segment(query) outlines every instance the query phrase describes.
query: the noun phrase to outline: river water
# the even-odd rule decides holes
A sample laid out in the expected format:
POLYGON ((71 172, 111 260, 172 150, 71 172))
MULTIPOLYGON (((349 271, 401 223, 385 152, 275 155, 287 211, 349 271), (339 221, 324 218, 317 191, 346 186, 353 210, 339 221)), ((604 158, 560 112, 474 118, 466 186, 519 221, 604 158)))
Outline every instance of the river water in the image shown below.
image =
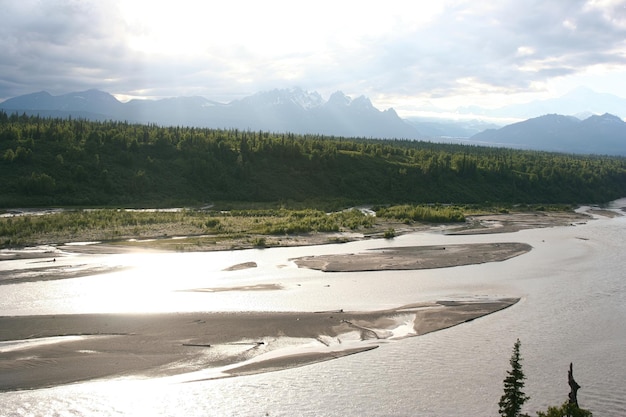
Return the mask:
MULTIPOLYGON (((413 338, 384 343, 378 349, 332 361, 277 372, 218 380, 181 384, 169 379, 145 379, 129 378, 94 381, 46 389, 0 394, 0 416, 66 416, 89 415, 120 416, 296 416, 497 416, 497 404, 515 339, 520 338, 527 393, 531 398, 523 409, 531 415, 568 399, 567 370, 570 362, 574 362, 574 374, 580 386, 579 403, 597 416, 626 416, 626 234, 626 217, 599 217, 584 224, 493 235, 447 236, 440 233, 419 233, 401 236, 390 241, 374 240, 335 245, 225 252, 174 254, 86 255, 57 258, 58 267, 79 268, 89 265, 131 266, 115 273, 54 281, 32 282, 0 286, 0 315, 55 314, 89 312, 222 311, 296 311, 382 309, 420 301, 506 297, 521 297, 521 301, 511 308, 453 328, 413 338), (531 252, 504 262, 431 270, 329 274, 295 267, 291 257, 331 253, 350 253, 377 247, 492 242, 524 242, 534 246, 531 252), (256 291, 188 292, 184 289, 240 286, 278 283, 280 291, 256 291), (259 267, 240 271, 224 271, 225 267, 254 260, 259 267)), ((2 261, 0 267, 18 271, 28 269, 28 261, 2 261)), ((626 199, 615 203, 625 207, 626 199)))

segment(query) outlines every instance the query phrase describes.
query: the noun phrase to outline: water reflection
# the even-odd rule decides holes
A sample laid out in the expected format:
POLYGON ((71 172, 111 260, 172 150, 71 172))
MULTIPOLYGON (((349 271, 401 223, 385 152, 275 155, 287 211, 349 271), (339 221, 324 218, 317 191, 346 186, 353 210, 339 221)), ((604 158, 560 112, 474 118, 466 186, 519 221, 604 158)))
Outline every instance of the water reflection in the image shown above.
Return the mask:
POLYGON ((238 311, 243 310, 276 311, 314 311, 340 309, 366 310, 388 308, 419 301, 428 301, 438 297, 494 296, 499 297, 515 296, 519 290, 511 287, 521 272, 530 272, 534 267, 537 278, 545 272, 540 270, 555 262, 570 263, 593 255, 594 240, 573 239, 578 231, 564 228, 562 233, 546 238, 546 231, 532 230, 500 235, 446 236, 439 233, 423 233, 401 236, 393 240, 375 240, 325 246, 199 253, 140 253, 103 256, 81 255, 59 259, 57 263, 68 265, 103 265, 108 268, 128 268, 116 272, 63 280, 19 284, 15 287, 0 286, 0 295, 6 295, 0 313, 6 315, 115 312, 238 311), (432 270, 346 273, 329 273, 299 268, 289 259, 309 255, 351 253, 387 246, 431 245, 457 243, 499 242, 518 241, 528 243, 537 249, 505 262, 432 270), (256 287, 278 288, 282 290, 198 292, 188 291, 194 289, 256 287), (227 272, 229 266, 254 261, 257 267, 227 272), (487 279, 498 275, 501 279, 487 279))
POLYGON ((380 349, 335 361, 274 373, 191 384, 173 384, 165 380, 118 379, 112 382, 94 382, 34 391, 2 394, 3 412, 13 415, 73 414, 128 415, 412 415, 428 416, 495 415, 513 341, 520 337, 530 400, 528 407, 530 414, 567 399, 566 373, 569 362, 574 362, 578 381, 582 386, 578 400, 597 415, 626 415, 626 393, 622 381, 626 371, 623 354, 626 343, 626 281, 622 278, 625 268, 626 218, 592 220, 586 225, 527 231, 504 235, 452 237, 425 233, 399 237, 391 241, 370 241, 328 246, 198 254, 148 254, 116 255, 95 261, 133 267, 121 272, 67 280, 0 286, 1 310, 26 314, 50 312, 100 311, 287 310, 375 309, 443 298, 522 296, 522 301, 510 309, 451 329, 395 343, 382 344, 380 349), (520 241, 534 246, 532 252, 504 262, 437 270, 326 274, 295 267, 288 259, 300 256, 330 253, 347 253, 389 245, 520 241), (179 290, 278 283, 284 290, 262 291, 231 291, 196 293, 179 290), (223 271, 229 266, 255 260, 258 268, 236 271, 223 271))

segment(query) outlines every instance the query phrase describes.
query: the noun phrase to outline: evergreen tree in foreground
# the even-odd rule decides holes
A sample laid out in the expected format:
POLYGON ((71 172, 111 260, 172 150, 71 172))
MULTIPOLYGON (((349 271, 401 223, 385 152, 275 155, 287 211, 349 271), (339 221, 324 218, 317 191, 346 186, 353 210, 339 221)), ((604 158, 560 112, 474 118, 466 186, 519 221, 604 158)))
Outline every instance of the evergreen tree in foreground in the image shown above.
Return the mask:
POLYGON ((516 417, 520 416, 521 409, 524 403, 530 398, 523 391, 525 376, 522 370, 520 352, 520 342, 518 338, 514 346, 513 353, 510 359, 511 370, 507 371, 507 376, 504 380, 504 393, 499 402, 499 412, 502 417, 516 417))

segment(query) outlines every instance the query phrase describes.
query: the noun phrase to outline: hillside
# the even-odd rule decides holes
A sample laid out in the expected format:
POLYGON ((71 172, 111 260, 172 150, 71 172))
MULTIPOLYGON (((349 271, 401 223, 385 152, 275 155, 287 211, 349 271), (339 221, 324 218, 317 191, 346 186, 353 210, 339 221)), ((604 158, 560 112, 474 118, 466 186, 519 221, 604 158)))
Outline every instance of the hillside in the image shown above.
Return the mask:
POLYGON ((490 129, 470 137, 472 141, 526 149, 533 149, 572 153, 606 154, 626 156, 626 123, 617 116, 606 113, 600 116, 594 115, 583 120, 574 117, 552 114, 539 117, 506 126, 499 129, 490 129))
POLYGON ((0 103, 0 108, 9 113, 17 112, 35 115, 66 118, 70 117, 101 121, 106 120, 125 121, 133 123, 156 124, 163 126, 185 126, 269 131, 373 138, 408 138, 413 139, 422 137, 418 130, 401 119, 392 108, 381 112, 365 97, 351 98, 338 91, 325 102, 318 93, 304 91, 298 88, 261 92, 226 104, 212 101, 202 97, 179 97, 156 100, 132 100, 124 104, 110 94, 99 90, 90 90, 54 96, 44 91, 12 98, 0 103))
POLYGON ((359 140, 317 135, 277 134, 259 131, 164 127, 128 123, 42 118, 0 112, 0 207, 13 207, 72 205, 95 206, 169 206, 217 201, 322 201, 343 204, 407 202, 477 203, 492 202, 527 203, 578 203, 604 202, 626 195, 626 158, 582 156, 481 147, 394 140, 359 140))
POLYGON ((475 106, 461 107, 457 109, 457 113, 496 118, 508 118, 527 119, 539 117, 548 114, 560 114, 573 115, 585 113, 596 114, 610 113, 622 118, 626 117, 626 99, 612 94, 600 93, 584 87, 578 87, 559 97, 541 100, 537 100, 525 103, 509 105, 497 108, 486 108, 475 106))
MULTIPOLYGON (((132 123, 155 124, 165 127, 172 126, 246 130, 349 137, 387 139, 427 139, 438 142, 478 144, 482 145, 493 144, 501 146, 582 154, 626 155, 626 125, 618 117, 607 114, 591 117, 582 121, 577 118, 552 114, 501 127, 479 120, 453 120, 412 117, 403 120, 392 108, 382 111, 377 109, 367 97, 350 98, 338 90, 325 101, 318 92, 309 92, 298 88, 266 90, 225 104, 200 97, 176 97, 157 100, 131 100, 124 104, 108 93, 94 89, 54 96, 46 92, 41 92, 15 97, 0 103, 0 108, 7 112, 55 118, 77 118, 95 121, 109 120, 132 123)), ((552 102, 551 106, 560 106, 570 109, 562 103, 570 103, 571 95, 552 102)), ((619 104, 615 101, 605 100, 609 108, 619 104)), ((589 96, 578 94, 576 103, 589 96)))

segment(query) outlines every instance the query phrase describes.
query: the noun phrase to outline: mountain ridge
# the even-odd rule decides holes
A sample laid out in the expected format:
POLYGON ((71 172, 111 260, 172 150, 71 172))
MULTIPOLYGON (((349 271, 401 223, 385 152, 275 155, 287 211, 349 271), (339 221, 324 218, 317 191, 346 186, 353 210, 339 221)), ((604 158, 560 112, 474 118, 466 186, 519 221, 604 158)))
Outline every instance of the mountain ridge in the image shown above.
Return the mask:
POLYGON ((541 116, 505 126, 499 129, 489 129, 474 135, 470 139, 477 142, 519 148, 570 153, 606 154, 626 156, 626 123, 620 118, 607 112, 602 115, 593 115, 583 120, 570 116, 551 114, 541 116))
POLYGON ((609 93, 600 93, 585 87, 578 87, 559 97, 509 105, 493 109, 476 106, 465 106, 457 109, 458 114, 469 114, 486 117, 527 119, 555 113, 572 115, 582 113, 601 114, 608 113, 615 114, 621 117, 626 117, 626 99, 609 93))
POLYGON ((0 103, 0 108, 10 111, 24 111, 32 114, 40 112, 69 116, 74 116, 80 112, 81 117, 98 120, 109 119, 141 123, 155 123, 163 126, 176 125, 216 128, 234 128, 255 130, 282 131, 303 134, 319 134, 352 137, 412 139, 424 138, 419 131, 399 117, 393 109, 381 111, 374 107, 369 99, 361 95, 354 99, 337 90, 326 102, 317 92, 310 92, 296 88, 265 91, 227 103, 215 102, 202 97, 176 97, 154 100, 131 100, 124 104, 108 93, 93 89, 54 96, 44 91, 16 97, 0 103))
MULTIPOLYGON (((626 133, 623 120, 606 112, 599 116, 590 112, 578 113, 583 119, 554 113, 546 114, 502 127, 478 120, 461 122, 447 120, 439 121, 415 118, 401 119, 393 108, 381 111, 372 104, 371 100, 363 95, 353 98, 337 90, 325 101, 319 93, 294 88, 263 91, 225 104, 198 96, 186 96, 149 100, 134 99, 124 103, 107 92, 94 89, 54 96, 44 90, 12 98, 0 103, 0 108, 10 112, 22 112, 49 117, 70 117, 101 121, 112 120, 167 126, 185 126, 263 131, 365 138, 423 140, 481 145, 503 146, 570 153, 626 155, 626 133)), ((597 94, 585 88, 573 91, 564 97, 577 97, 581 100, 587 94, 597 94)))

